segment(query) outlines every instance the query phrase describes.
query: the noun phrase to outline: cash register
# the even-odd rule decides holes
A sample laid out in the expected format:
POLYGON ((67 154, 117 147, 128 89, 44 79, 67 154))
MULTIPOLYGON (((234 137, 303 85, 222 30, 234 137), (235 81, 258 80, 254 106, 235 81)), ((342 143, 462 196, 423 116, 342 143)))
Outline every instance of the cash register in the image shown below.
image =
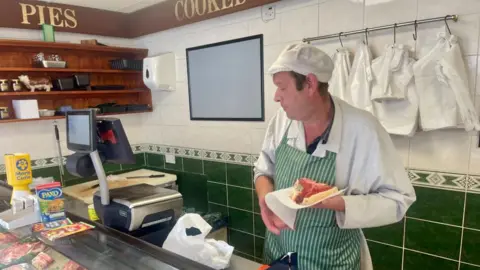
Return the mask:
POLYGON ((161 247, 168 234, 181 214, 183 203, 183 198, 177 190, 143 184, 109 190, 103 164, 107 163, 120 164, 135 164, 135 158, 120 120, 115 118, 97 118, 94 110, 73 110, 66 113, 67 148, 75 153, 67 157, 66 167, 71 174, 81 177, 97 176, 99 181, 99 190, 94 195, 93 199, 95 211, 104 225, 161 247))

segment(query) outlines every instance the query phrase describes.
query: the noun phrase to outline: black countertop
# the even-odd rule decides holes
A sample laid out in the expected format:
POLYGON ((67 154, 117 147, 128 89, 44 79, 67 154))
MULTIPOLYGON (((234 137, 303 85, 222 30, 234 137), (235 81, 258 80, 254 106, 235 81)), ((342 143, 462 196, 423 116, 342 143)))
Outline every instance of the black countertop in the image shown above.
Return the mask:
MULTIPOLYGON (((88 269, 113 269, 117 270, 144 269, 160 269, 171 270, 175 269, 208 270, 213 269, 206 266, 133 237, 113 229, 105 227, 100 222, 92 222, 88 217, 87 206, 82 202, 67 197, 66 202, 67 216, 74 222, 82 221, 94 225, 95 229, 80 233, 59 241, 51 242, 40 237, 38 239, 43 242, 50 248, 70 259, 82 265, 88 269)), ((10 208, 9 203, 11 191, 5 184, 0 183, 0 212, 10 208)), ((19 237, 38 236, 31 232, 30 226, 29 226, 10 231, 19 237)))

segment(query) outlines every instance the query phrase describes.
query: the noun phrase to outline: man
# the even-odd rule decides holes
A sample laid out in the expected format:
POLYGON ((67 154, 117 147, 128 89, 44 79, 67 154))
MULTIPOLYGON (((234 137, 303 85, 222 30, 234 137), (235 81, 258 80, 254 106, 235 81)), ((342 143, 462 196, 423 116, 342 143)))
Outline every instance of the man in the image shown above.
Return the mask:
POLYGON ((397 222, 403 218, 408 208, 416 199, 415 193, 400 159, 389 136, 372 114, 355 108, 328 94, 328 82, 332 75, 333 65, 331 58, 322 51, 310 44, 289 45, 281 54, 269 70, 277 89, 274 98, 282 107, 270 121, 263 146, 258 160, 255 165, 255 184, 263 221, 268 229, 265 244, 265 259, 268 263, 289 252, 297 252, 299 269, 304 270, 333 270, 372 269, 368 246, 360 228, 381 226, 397 222), (290 230, 268 207, 265 202, 266 193, 293 186, 296 180, 304 177, 346 190, 345 194, 328 199, 310 208, 298 211, 294 230, 290 230))

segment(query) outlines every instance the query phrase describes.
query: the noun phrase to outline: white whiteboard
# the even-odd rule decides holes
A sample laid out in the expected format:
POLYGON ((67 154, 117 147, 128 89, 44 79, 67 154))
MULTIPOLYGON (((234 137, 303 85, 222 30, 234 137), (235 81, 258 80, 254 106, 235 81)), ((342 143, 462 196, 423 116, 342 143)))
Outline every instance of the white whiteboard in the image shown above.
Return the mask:
POLYGON ((186 49, 189 93, 190 120, 247 121, 264 121, 263 56, 263 34, 249 37, 186 49))

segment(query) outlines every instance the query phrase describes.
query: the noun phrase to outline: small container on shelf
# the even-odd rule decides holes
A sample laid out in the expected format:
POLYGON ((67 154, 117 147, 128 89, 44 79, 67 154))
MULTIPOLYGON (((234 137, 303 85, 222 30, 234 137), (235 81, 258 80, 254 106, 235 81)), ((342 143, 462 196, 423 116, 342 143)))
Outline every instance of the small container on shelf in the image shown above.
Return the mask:
POLYGON ((33 63, 35 67, 52 68, 66 68, 66 61, 63 61, 61 57, 57 54, 53 54, 46 56, 42 52, 35 55, 34 55, 33 59, 33 63))
POLYGON ((8 107, 0 107, 0 119, 8 119, 10 118, 9 113, 8 107))
POLYGON ((22 86, 18 79, 13 79, 12 81, 12 85, 13 91, 17 92, 22 91, 22 86))
POLYGON ((40 117, 51 117, 55 115, 55 110, 41 109, 40 108, 39 113, 40 117))
POLYGON ((66 62, 64 61, 49 61, 45 60, 41 62, 44 68, 66 68, 66 62))
POLYGON ((10 89, 8 82, 9 81, 5 79, 1 79, 0 82, 0 91, 3 92, 9 91, 10 89))

